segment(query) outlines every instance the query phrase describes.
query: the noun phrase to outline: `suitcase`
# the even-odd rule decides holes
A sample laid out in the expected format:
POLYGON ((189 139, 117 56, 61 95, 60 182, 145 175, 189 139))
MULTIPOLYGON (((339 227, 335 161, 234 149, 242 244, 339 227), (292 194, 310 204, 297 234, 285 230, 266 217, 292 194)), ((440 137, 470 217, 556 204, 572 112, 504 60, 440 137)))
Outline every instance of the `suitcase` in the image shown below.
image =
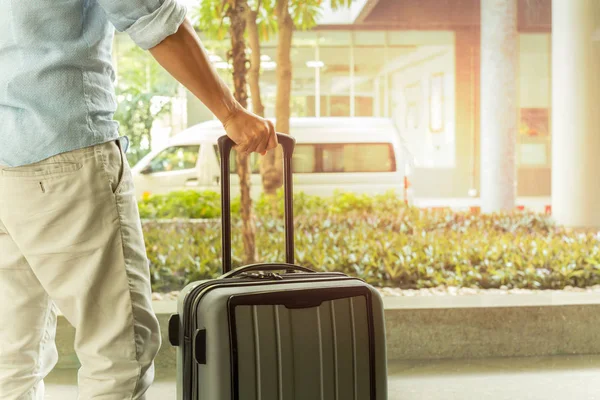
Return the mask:
POLYGON ((169 341, 177 350, 177 397, 181 400, 387 400, 387 374, 384 317, 381 297, 375 289, 364 282, 341 273, 320 273, 294 264, 294 245, 292 193, 292 158, 295 142, 291 136, 277 134, 284 151, 286 263, 250 265, 231 271, 231 234, 229 157, 234 144, 227 136, 218 140, 221 159, 221 178, 223 275, 217 279, 191 283, 182 292, 178 300, 178 312, 169 320, 169 341))

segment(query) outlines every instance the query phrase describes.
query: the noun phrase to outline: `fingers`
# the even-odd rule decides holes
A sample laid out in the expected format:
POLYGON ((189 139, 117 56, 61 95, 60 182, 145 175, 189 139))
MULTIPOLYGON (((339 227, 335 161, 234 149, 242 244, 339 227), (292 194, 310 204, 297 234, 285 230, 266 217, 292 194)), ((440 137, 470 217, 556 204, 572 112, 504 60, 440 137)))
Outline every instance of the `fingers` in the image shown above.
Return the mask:
POLYGON ((236 149, 239 153, 246 154, 246 155, 251 153, 252 152, 251 147, 252 149, 252 141, 250 138, 250 140, 244 143, 240 143, 236 148, 236 149))
POLYGON ((278 146, 274 125, 271 121, 264 119, 250 113, 246 113, 242 118, 240 117, 237 123, 231 123, 228 129, 228 135, 236 137, 237 146, 235 148, 238 152, 247 155, 254 152, 264 155, 268 151, 278 146))
POLYGON ((261 133, 260 141, 256 148, 256 152, 262 155, 266 154, 268 147, 268 146, 270 139, 270 132, 271 128, 270 127, 271 123, 269 121, 265 121, 264 126, 265 129, 264 133, 261 133))
POLYGON ((239 150, 246 154, 254 152, 264 155, 269 150, 277 145, 275 131, 273 124, 267 120, 262 120, 254 126, 253 132, 249 135, 250 139, 248 142, 240 146, 239 150), (275 146, 272 145, 273 139, 275 140, 275 146))
POLYGON ((269 123, 269 146, 266 150, 271 150, 275 148, 279 143, 277 140, 277 134, 275 131, 275 126, 270 120, 269 123))
POLYGON ((269 129, 269 133, 268 138, 269 136, 268 145, 266 151, 272 150, 278 146, 278 142, 275 128, 274 124, 271 121, 267 121, 269 129))
POLYGON ((248 131, 244 135, 246 139, 243 143, 240 143, 236 150, 241 153, 247 155, 254 151, 257 145, 257 141, 260 140, 260 139, 251 128, 248 133, 248 131))

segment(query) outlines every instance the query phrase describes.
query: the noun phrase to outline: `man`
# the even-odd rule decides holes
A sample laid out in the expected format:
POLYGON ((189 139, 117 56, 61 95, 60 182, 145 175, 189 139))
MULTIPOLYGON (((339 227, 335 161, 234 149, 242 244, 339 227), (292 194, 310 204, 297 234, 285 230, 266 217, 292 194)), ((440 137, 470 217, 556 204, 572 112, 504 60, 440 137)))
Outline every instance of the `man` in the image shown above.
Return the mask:
POLYGON ((36 400, 44 397, 43 379, 58 361, 55 343, 56 305, 76 330, 75 348, 82 365, 79 374, 79 399, 109 400, 142 399, 153 380, 153 361, 161 344, 159 326, 152 309, 149 272, 130 169, 124 154, 126 141, 119 138, 117 124, 112 118, 116 107, 113 85, 114 73, 111 63, 111 47, 114 29, 127 32, 138 46, 148 50, 177 79, 202 101, 221 121, 240 151, 264 153, 278 145, 272 124, 242 109, 216 73, 185 15, 185 9, 174 0, 0 0, 0 193, 0 400, 36 400))

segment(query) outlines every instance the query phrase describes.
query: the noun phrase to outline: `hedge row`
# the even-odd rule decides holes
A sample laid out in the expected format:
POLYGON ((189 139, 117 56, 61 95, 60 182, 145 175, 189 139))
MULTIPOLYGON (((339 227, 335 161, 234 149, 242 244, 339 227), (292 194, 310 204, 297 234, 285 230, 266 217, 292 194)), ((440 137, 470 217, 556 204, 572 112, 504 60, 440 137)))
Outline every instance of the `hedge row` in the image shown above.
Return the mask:
MULTIPOLYGON (((375 285, 408 288, 425 288, 443 285, 468 287, 497 288, 504 285, 510 288, 560 289, 566 286, 582 287, 600 284, 600 238, 594 234, 571 233, 555 225, 548 217, 525 212, 485 216, 447 211, 433 213, 403 206, 401 200, 392 195, 369 197, 345 195, 336 200, 299 196, 296 202, 296 254, 298 263, 322 271, 340 271, 360 277, 375 285)), ((216 277, 220 272, 220 226, 218 220, 196 221, 181 219, 165 223, 151 220, 144 221, 145 238, 151 265, 153 289, 157 291, 177 290, 191 281, 216 277)), ((283 207, 261 199, 256 205, 258 254, 261 261, 274 262, 284 260, 283 227, 280 216, 283 207)), ((239 265, 242 248, 240 235, 234 234, 234 264, 239 265)), ((234 232, 240 232, 240 221, 234 221, 234 232)), ((218 203, 218 195, 212 199, 218 203)))

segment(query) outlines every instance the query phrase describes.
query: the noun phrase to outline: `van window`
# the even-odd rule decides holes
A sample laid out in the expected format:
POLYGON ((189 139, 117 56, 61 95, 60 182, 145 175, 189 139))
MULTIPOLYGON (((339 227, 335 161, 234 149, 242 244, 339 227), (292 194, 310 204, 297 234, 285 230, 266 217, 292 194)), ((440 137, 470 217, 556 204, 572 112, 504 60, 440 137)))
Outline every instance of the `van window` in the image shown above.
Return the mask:
POLYGON ((371 172, 392 172, 396 171, 396 166, 393 146, 388 143, 365 143, 347 144, 341 143, 339 144, 298 144, 295 150, 293 160, 293 169, 295 173, 348 173, 371 172))
POLYGON ((395 160, 393 148, 391 144, 379 143, 364 143, 360 144, 327 144, 322 146, 322 172, 344 172, 348 173, 367 172, 392 172, 396 170, 395 160))
MULTIPOLYGON (((293 173, 347 173, 370 172, 396 172, 396 166, 393 146, 389 143, 364 143, 348 144, 343 143, 339 144, 297 144, 294 151, 293 160, 293 173)), ((252 153, 250 159, 252 174, 260 174, 260 158, 258 154, 252 153)), ((231 173, 237 173, 236 157, 233 149, 230 160, 231 173)), ((215 151, 219 160, 218 147, 215 145, 215 151)))
POLYGON ((312 173, 316 172, 316 163, 317 159, 316 154, 316 149, 315 145, 307 144, 298 144, 295 148, 292 161, 293 165, 293 171, 296 173, 312 173))
POLYGON ((194 169, 197 163, 200 145, 186 145, 184 146, 174 146, 166 148, 152 159, 149 165, 151 172, 163 172, 190 169, 194 169))
MULTIPOLYGON (((250 166, 252 174, 260 174, 260 163, 259 154, 255 153, 251 153, 250 158, 250 166)), ((237 174, 237 163, 236 159, 237 155, 235 149, 233 149, 230 156, 230 174, 237 174)), ((217 158, 220 164, 220 155, 217 144, 214 147, 217 158)))

